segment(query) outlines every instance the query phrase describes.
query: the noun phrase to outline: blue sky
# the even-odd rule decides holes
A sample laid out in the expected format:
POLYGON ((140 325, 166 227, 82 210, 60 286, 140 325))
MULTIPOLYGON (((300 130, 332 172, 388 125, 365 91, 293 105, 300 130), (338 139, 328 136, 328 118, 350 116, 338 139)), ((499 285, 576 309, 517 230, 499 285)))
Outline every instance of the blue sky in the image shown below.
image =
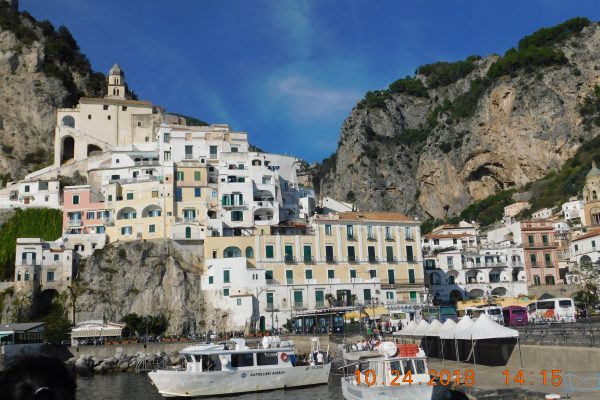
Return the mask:
POLYGON ((153 1, 143 0, 20 0, 20 8, 29 12, 38 20, 48 19, 56 26, 67 25, 96 70, 106 72, 117 61, 125 71, 128 84, 141 98, 166 107, 168 111, 191 115, 211 123, 229 123, 234 129, 248 131, 250 142, 268 151, 299 156, 309 161, 320 161, 335 151, 340 128, 356 102, 369 90, 385 88, 394 80, 414 72, 417 66, 441 60, 454 61, 475 54, 503 53, 522 37, 542 27, 554 25, 574 16, 585 16, 595 21, 600 20, 597 1, 519 0, 428 1, 380 0, 316 0, 312 1, 188 0, 153 1))

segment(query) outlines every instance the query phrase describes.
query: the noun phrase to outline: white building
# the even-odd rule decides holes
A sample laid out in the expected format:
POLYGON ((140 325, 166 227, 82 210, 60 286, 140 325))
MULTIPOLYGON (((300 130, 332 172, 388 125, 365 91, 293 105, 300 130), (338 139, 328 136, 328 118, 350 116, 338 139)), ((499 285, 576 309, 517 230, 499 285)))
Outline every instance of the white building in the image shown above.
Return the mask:
POLYGON ((573 239, 570 244, 570 256, 569 263, 571 267, 584 261, 596 263, 600 260, 600 230, 596 229, 573 239))
POLYGON ((346 212, 359 211, 357 208, 353 210, 353 206, 351 203, 339 201, 329 197, 324 197, 321 202, 322 214, 338 213, 342 212, 346 212))
POLYGON ((532 219, 535 220, 542 220, 550 218, 553 214, 553 210, 550 208, 544 208, 532 213, 532 219))
POLYGON ((38 238, 18 238, 16 245, 15 268, 15 289, 17 293, 21 293, 30 296, 39 291, 43 291, 52 289, 59 292, 65 290, 70 284, 73 276, 74 256, 73 251, 66 249, 63 243, 59 241, 55 242, 45 242, 38 238))
POLYGON ((264 269, 254 268, 249 268, 246 257, 229 257, 231 258, 207 259, 206 267, 201 286, 206 295, 206 299, 215 310, 215 318, 219 319, 218 323, 225 330, 246 330, 256 326, 260 316, 258 296, 267 287, 264 269))
POLYGON ((583 218, 584 207, 583 206, 583 200, 572 200, 562 204, 561 208, 562 214, 566 220, 581 219, 583 218))
POLYGON ((39 181, 31 180, 33 181, 20 181, 0 190, 0 208, 19 208, 40 207, 61 209, 60 185, 59 181, 55 180, 45 181, 47 180, 39 181))

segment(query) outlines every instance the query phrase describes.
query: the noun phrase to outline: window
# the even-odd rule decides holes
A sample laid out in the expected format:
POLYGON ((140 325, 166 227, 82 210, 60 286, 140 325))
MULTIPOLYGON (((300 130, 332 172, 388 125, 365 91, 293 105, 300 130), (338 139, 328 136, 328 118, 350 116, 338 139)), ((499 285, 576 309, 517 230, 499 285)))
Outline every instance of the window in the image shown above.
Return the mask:
POLYGON ((177 202, 181 202, 182 200, 182 188, 176 188, 175 191, 175 201, 177 202))
POLYGON ((24 191, 27 193, 28 192, 30 192, 30 187, 29 185, 25 185, 24 187, 24 191))
MULTIPOLYGON (((192 159, 193 157, 193 146, 188 146, 186 145, 184 150, 185 152, 185 159, 192 159)), ((186 136, 186 140, 188 140, 187 138, 187 134, 186 136)))
POLYGON ((228 297, 229 295, 229 288, 225 288, 224 290, 223 288, 223 295, 224 297, 228 297))
POLYGON ((544 245, 548 245, 548 235, 544 235, 546 234, 542 235, 542 241, 544 245))
POLYGON ((201 188, 199 187, 195 187, 194 190, 194 195, 196 198, 201 197, 201 188))
POLYGON ((133 200, 134 198, 134 193, 131 192, 126 194, 126 199, 129 200, 133 200))
POLYGON ((127 111, 127 106, 122 106, 122 111, 127 111))
POLYGON ((289 262, 294 261, 294 249, 292 245, 288 244, 286 244, 284 248, 285 256, 285 261, 289 262))
POLYGON ((415 270, 413 269, 409 269, 408 271, 409 283, 412 284, 416 283, 415 274, 415 270))
POLYGON ((53 260, 55 261, 59 261, 60 257, 58 254, 54 254, 53 256, 53 260))
POLYGON ((578 244, 574 245, 574 250, 577 251, 578 251, 578 245, 576 245, 578 244))
POLYGON ((273 272, 272 270, 269 270, 265 271, 265 278, 267 281, 268 282, 273 280, 273 272))
POLYGON ((241 249, 235 246, 231 246, 226 248, 225 248, 223 252, 223 256, 224 258, 228 258, 241 257, 241 249))
POLYGON ((367 239, 370 240, 375 240, 375 238, 373 226, 367 226, 367 239))
POLYGON ((552 266, 552 262, 551 255, 550 253, 545 253, 544 256, 545 260, 545 264, 547 267, 551 267, 552 266))
POLYGON ((293 284, 293 271, 291 270, 286 270, 286 280, 287 284, 293 284))
POLYGON ((394 260, 394 256, 393 247, 391 246, 386 246, 386 256, 387 262, 393 262, 394 260))
POLYGON ((411 302, 415 302, 417 299, 417 292, 415 291, 410 291, 409 297, 410 297, 411 302))
POLYGON ((347 239, 352 240, 354 238, 353 231, 353 225, 348 225, 346 226, 347 234, 347 239))
POLYGON ((271 352, 267 353, 257 353, 257 364, 258 366, 271 365, 278 365, 278 359, 277 352, 271 352))
POLYGON ((327 271, 328 275, 328 279, 334 279, 335 277, 335 271, 333 270, 329 270, 327 271))
POLYGON ((395 271, 393 269, 389 269, 388 272, 388 284, 395 284, 395 271))
POLYGON ((54 271, 47 271, 47 281, 51 282, 54 281, 54 271))
POLYGON ((239 297, 236 301, 236 304, 239 306, 243 305, 242 304, 241 298, 240 300, 239 297))
POLYGON ((218 150, 217 146, 213 146, 211 145, 209 149, 210 154, 210 158, 212 159, 217 158, 217 150, 218 150))
POLYGON ((350 277, 351 279, 355 279, 357 275, 357 274, 356 270, 350 270, 350 277))
POLYGON ((80 199, 79 195, 73 195, 72 198, 72 204, 74 205, 78 205, 80 201, 80 199))
POLYGON ((130 226, 126 226, 121 228, 121 234, 124 235, 131 235, 132 233, 132 227, 130 226))
POLYGON ((328 236, 332 235, 332 226, 330 225, 325 225, 325 235, 329 235, 328 236))
POLYGON ((530 259, 532 267, 537 267, 537 263, 536 256, 535 254, 530 254, 530 259))
POLYGON ((371 299, 371 289, 363 289, 363 294, 365 302, 366 301, 370 301, 371 299))
POLYGON ((591 243, 592 248, 595 248, 596 246, 595 240, 592 240, 591 243))
POLYGON ((88 220, 92 220, 95 219, 95 212, 91 211, 90 213, 88 210, 87 214, 87 218, 88 220))
POLYGON ((528 243, 531 245, 535 244, 534 243, 534 235, 528 235, 528 243))
POLYGON ((150 224, 152 225, 149 225, 148 230, 149 233, 154 233, 156 232, 156 228, 154 224, 150 224))
POLYGON ((302 307, 303 305, 303 292, 301 291, 294 291, 294 305, 297 307, 302 307))
POLYGON ((347 251, 348 249, 348 261, 350 262, 354 262, 356 261, 355 252, 355 247, 353 246, 348 246, 347 251))
POLYGON ((169 151, 164 151, 164 161, 170 161, 171 159, 171 152, 169 151))
POLYGON ((405 227, 405 236, 406 240, 412 240, 413 236, 412 233, 412 229, 409 227, 405 227))
POLYGON ((312 249, 311 245, 304 245, 303 248, 303 256, 304 262, 311 262, 312 260, 312 249))
POLYGON ((385 236, 386 240, 390 241, 393 240, 392 229, 392 228, 388 226, 386 227, 385 228, 385 236))
POLYGON ((199 171, 194 171, 194 180, 196 181, 200 181, 201 179, 201 172, 199 171))
POLYGON ((448 255, 447 260, 448 269, 454 269, 453 261, 453 257, 448 255))
POLYGON ((223 273, 223 282, 226 283, 230 283, 230 270, 224 270, 223 273))
POLYGON ((265 250, 266 254, 266 258, 270 259, 274 258, 274 246, 272 245, 266 245, 265 250))
POLYGON ((108 201, 112 201, 113 196, 112 195, 108 195, 108 201))
POLYGON ((214 278, 213 276, 209 276, 208 278, 208 282, 209 284, 213 284, 214 282, 214 278))
POLYGON ((308 279, 313 279, 313 277, 312 270, 305 270, 305 278, 308 279))
POLYGON ((533 278, 533 284, 537 286, 539 286, 541 283, 540 277, 538 275, 534 275, 533 278))
POLYGON ((433 239, 433 244, 435 245, 439 245, 439 239, 433 239))
POLYGON ((184 179, 184 172, 182 171, 177 171, 176 173, 176 177, 177 181, 183 181, 184 179))
POLYGON ((368 261, 371 262, 376 262, 375 247, 373 246, 368 246, 368 261))
POLYGON ((326 254, 326 262, 332 263, 333 261, 334 263, 333 246, 327 245, 325 246, 326 254))
POLYGON ((386 291, 386 299, 389 300, 393 300, 394 298, 394 292, 392 292, 388 291, 387 293, 386 291))
POLYGON ((413 251, 413 247, 411 246, 406 246, 406 253, 407 261, 409 262, 413 262, 414 260, 413 251))
POLYGON ((369 270, 369 275, 371 279, 376 278, 377 276, 377 271, 373 269, 369 270))
POLYGON ((231 220, 236 222, 240 222, 243 221, 243 211, 232 211, 231 214, 231 220))
POLYGON ((169 143, 170 141, 170 133, 168 132, 164 132, 163 135, 163 142, 165 143, 169 143))
POLYGON ((30 275, 29 271, 25 271, 24 275, 24 279, 25 281, 29 281, 30 277, 30 275))
POLYGON ((253 249, 252 247, 248 246, 245 250, 245 254, 246 258, 254 258, 253 249))

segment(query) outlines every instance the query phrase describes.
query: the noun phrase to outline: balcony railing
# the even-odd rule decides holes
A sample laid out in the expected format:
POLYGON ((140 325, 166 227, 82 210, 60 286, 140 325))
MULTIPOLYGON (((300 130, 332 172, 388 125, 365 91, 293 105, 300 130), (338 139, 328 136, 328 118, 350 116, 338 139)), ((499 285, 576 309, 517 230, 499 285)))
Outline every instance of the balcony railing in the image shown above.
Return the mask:
POLYGON ((272 303, 267 303, 266 307, 266 311, 276 311, 279 309, 272 303))
POLYGON ((368 258, 368 262, 371 263, 377 263, 377 258, 373 256, 369 256, 368 258))
POLYGON ((524 245, 524 247, 535 248, 554 247, 556 247, 556 244, 548 242, 532 242, 534 243, 529 242, 525 242, 524 245))
POLYGON ((319 309, 322 308, 326 308, 325 302, 323 301, 316 301, 315 306, 315 308, 319 309))
POLYGON ((326 260, 325 258, 326 263, 332 264, 337 262, 336 261, 335 257, 331 256, 326 256, 326 260))
POLYGON ((185 160, 190 160, 194 159, 194 158, 193 154, 185 154, 184 157, 185 160))
POLYGON ((286 278, 286 281, 288 285, 292 285, 294 282, 293 278, 286 278))
POLYGON ((289 255, 285 255, 284 262, 287 264, 291 264, 295 263, 295 260, 293 256, 289 255))
POLYGON ((293 307, 294 310, 301 310, 306 309, 306 308, 303 302, 294 302, 293 307))
POLYGON ((20 265, 37 265, 40 263, 35 259, 20 259, 20 265))
POLYGON ((68 226, 73 227, 77 227, 82 226, 82 220, 75 220, 72 219, 68 220, 68 226))
POLYGON ((312 264, 314 263, 314 259, 310 256, 304 256, 303 261, 306 264, 312 264))

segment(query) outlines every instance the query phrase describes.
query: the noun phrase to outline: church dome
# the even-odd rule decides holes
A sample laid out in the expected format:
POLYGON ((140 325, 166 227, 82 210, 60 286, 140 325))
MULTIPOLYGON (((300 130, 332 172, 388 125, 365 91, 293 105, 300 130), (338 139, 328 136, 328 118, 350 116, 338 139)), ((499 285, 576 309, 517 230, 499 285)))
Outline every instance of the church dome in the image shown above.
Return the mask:
POLYGON ((117 75, 124 76, 124 73, 118 63, 115 63, 111 69, 109 71, 109 75, 117 75))
POLYGON ((595 177, 600 177, 600 169, 597 168, 595 161, 593 161, 591 170, 587 173, 586 178, 595 177))

